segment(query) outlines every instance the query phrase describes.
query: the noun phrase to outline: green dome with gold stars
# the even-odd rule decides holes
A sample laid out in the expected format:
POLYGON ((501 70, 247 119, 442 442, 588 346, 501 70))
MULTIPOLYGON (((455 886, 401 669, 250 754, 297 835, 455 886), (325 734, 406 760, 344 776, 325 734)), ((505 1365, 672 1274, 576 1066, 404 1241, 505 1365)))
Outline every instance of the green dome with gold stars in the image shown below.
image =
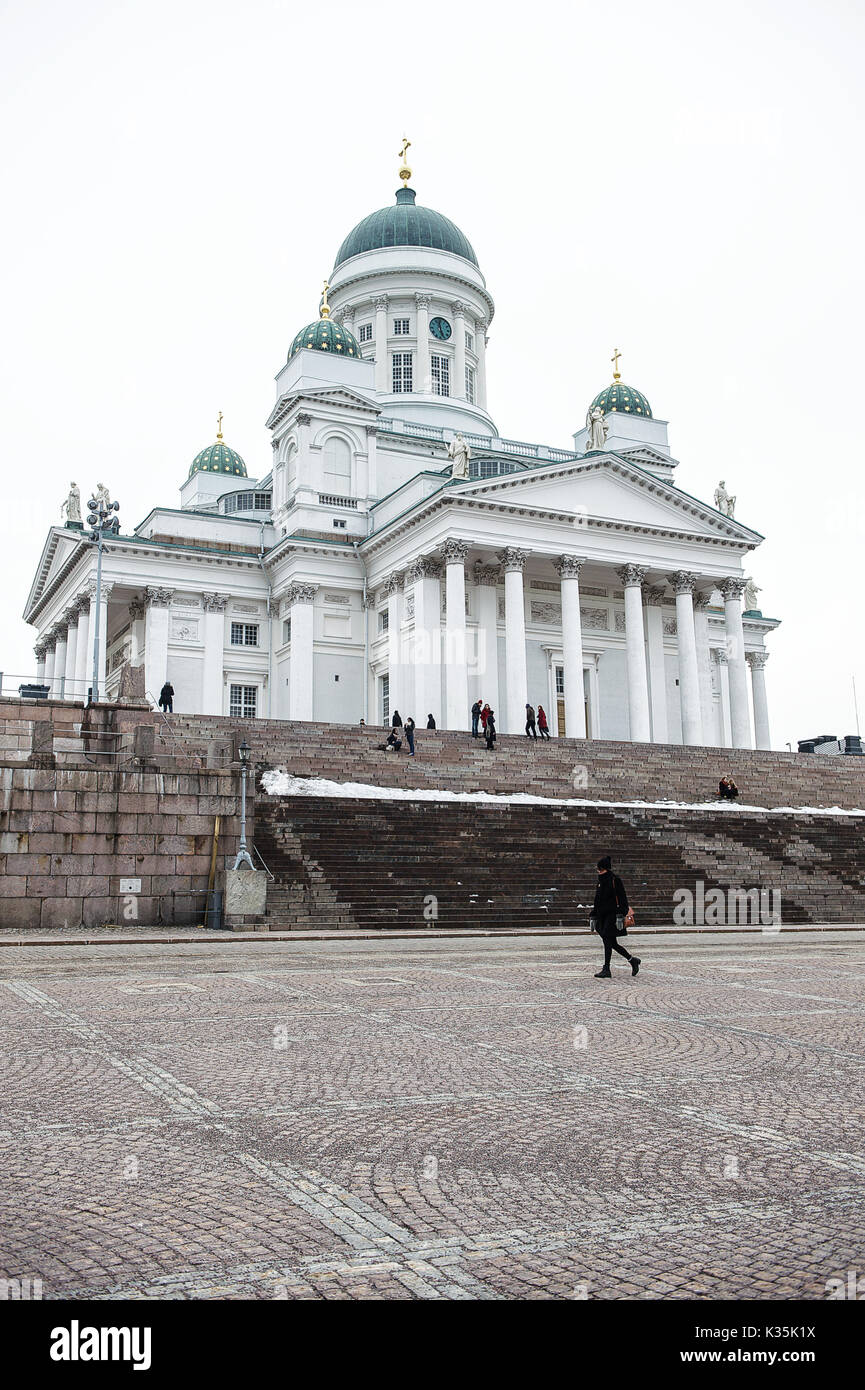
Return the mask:
POLYGON ((337 356, 357 359, 361 358, 361 350, 356 338, 347 328, 331 320, 327 296, 328 285, 325 281, 319 320, 311 323, 297 333, 291 345, 288 355, 289 361, 301 348, 329 352, 337 356))
POLYGON ((197 472, 217 473, 226 476, 247 477, 247 467, 241 456, 224 442, 221 430, 222 415, 220 411, 217 437, 216 441, 199 452, 194 459, 190 467, 188 476, 192 477, 197 472))
POLYGON ((616 381, 596 395, 589 408, 590 411, 598 405, 605 414, 614 411, 641 415, 652 419, 652 412, 648 401, 644 395, 634 388, 619 381, 616 381))

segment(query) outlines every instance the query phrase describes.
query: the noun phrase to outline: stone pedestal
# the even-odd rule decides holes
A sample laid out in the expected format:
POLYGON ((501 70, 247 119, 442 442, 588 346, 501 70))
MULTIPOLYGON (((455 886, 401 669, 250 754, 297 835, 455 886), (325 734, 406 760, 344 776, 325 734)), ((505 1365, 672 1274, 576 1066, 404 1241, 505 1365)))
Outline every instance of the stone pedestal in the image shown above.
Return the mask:
POLYGON ((265 917, 268 876, 264 870, 225 870, 224 881, 224 922, 227 929, 234 930, 263 928, 265 917))

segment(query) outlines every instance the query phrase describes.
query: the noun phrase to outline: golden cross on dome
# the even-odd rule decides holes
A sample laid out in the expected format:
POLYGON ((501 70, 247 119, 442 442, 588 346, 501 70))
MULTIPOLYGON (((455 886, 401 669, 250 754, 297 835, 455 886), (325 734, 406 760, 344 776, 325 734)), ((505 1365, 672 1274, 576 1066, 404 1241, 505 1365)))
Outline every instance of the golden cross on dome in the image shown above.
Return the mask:
POLYGON ((612 360, 614 367, 614 380, 619 382, 621 374, 618 369, 618 360, 622 354, 616 348, 612 360))
POLYGON ((218 414, 218 421, 217 440, 222 441, 223 437, 222 432, 222 428, 223 414, 221 409, 218 414))
POLYGON ((407 183, 411 176, 411 170, 408 166, 406 152, 412 143, 404 136, 400 153, 402 163, 399 172, 399 176, 404 183, 407 183))
POLYGON ((330 310, 327 299, 327 295, 329 287, 329 281, 326 279, 323 286, 322 295, 322 303, 320 311, 320 316, 323 320, 329 318, 330 314, 330 310))

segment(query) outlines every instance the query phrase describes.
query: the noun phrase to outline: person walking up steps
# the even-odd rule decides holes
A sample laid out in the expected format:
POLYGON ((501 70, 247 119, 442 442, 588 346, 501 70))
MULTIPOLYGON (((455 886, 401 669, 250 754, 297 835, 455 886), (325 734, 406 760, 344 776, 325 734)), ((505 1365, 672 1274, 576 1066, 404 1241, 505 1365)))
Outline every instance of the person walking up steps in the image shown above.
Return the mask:
POLYGON ((617 916, 625 916, 630 909, 622 880, 612 872, 610 856, 598 860, 598 880, 592 912, 591 923, 602 940, 604 948, 604 965, 602 970, 596 973, 595 978, 611 978, 610 962, 613 949, 631 964, 633 977, 637 975, 641 962, 641 958, 631 955, 619 942, 617 935, 617 916))
POLYGON ((525 732, 527 737, 531 737, 537 739, 535 712, 533 707, 527 703, 526 706, 526 723, 525 732))
POLYGON ((542 705, 539 705, 537 721, 539 735, 543 738, 550 739, 547 717, 542 705))

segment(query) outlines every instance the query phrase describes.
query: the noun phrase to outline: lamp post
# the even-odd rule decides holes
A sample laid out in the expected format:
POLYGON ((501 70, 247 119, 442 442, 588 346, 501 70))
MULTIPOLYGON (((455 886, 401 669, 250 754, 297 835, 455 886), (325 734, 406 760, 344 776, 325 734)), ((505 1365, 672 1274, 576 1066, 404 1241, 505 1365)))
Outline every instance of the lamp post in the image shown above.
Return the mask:
POLYGON ((101 495, 98 499, 92 498, 88 501, 89 512, 87 520, 92 529, 88 538, 97 545, 97 567, 95 604, 96 608, 93 641, 93 665, 92 698, 93 702, 98 702, 100 697, 99 682, 99 649, 103 542, 105 534, 116 535, 120 528, 119 519, 116 514, 119 510, 119 501, 111 502, 101 495))
POLYGON ((233 868, 237 870, 243 865, 254 871, 254 865, 246 842, 246 787, 249 758, 251 750, 244 738, 238 750, 241 766, 242 789, 241 794, 241 821, 240 844, 233 868))

